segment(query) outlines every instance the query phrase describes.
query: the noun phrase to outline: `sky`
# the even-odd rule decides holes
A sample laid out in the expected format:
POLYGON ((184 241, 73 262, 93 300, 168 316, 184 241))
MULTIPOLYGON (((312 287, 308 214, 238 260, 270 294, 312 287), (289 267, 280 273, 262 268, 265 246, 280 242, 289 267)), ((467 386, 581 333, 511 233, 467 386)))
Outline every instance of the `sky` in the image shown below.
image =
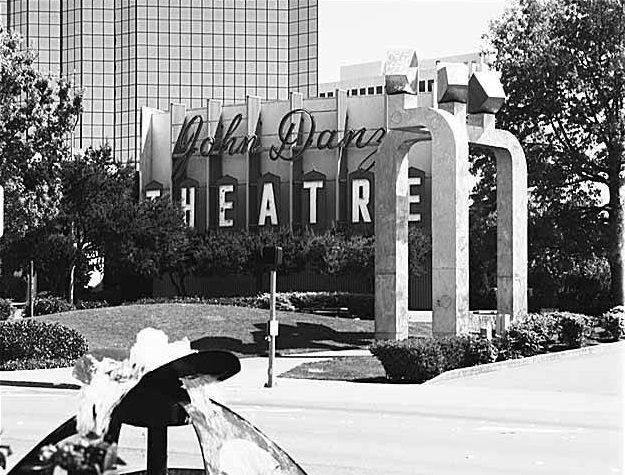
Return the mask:
POLYGON ((480 51, 482 43, 481 36, 487 31, 489 20, 501 14, 510 0, 319 0, 319 83, 338 81, 340 66, 372 61, 383 61, 388 49, 414 49, 420 59, 480 51))

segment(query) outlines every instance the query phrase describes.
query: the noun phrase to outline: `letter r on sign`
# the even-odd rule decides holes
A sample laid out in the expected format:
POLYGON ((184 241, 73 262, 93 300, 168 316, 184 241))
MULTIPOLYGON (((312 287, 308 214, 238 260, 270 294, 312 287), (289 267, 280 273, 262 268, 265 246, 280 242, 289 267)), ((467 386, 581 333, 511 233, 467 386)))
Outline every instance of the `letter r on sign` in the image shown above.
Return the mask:
POLYGON ((370 184, 369 180, 362 178, 352 180, 352 223, 356 223, 360 222, 360 218, 362 215, 362 221, 366 223, 370 223, 371 219, 368 207, 370 199, 370 184))

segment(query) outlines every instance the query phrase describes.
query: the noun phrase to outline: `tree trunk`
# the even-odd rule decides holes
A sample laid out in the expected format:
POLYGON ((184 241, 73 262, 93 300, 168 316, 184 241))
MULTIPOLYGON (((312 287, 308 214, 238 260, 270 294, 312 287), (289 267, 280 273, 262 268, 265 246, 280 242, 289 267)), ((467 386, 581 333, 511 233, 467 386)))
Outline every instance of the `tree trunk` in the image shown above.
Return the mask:
POLYGON ((611 283, 610 292, 612 299, 611 305, 625 305, 625 282, 624 278, 625 270, 625 156, 625 144, 622 144, 610 154, 610 172, 609 181, 610 203, 609 228, 609 252, 608 256, 611 273, 611 283))
POLYGON ((176 273, 172 272, 170 273, 169 274, 170 280, 172 284, 176 290, 177 295, 175 296, 185 296, 186 293, 184 285, 184 275, 181 279, 176 273))
POLYGON ((76 266, 74 262, 73 261, 70 265, 69 276, 69 281, 68 298, 70 305, 74 306, 74 300, 75 278, 75 272, 76 266))

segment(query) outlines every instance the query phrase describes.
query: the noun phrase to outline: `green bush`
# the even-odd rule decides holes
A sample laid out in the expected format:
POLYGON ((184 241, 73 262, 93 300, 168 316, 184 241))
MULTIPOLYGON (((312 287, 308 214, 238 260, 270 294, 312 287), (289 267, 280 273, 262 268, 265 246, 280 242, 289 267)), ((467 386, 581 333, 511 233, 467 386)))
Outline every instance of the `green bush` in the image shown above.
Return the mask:
POLYGON ((449 370, 489 363, 496 361, 498 354, 498 349, 491 340, 473 335, 461 335, 459 336, 450 336, 439 339, 438 342, 445 358, 445 371, 449 370))
MULTIPOLYGON (((34 304, 34 312, 35 316, 46 315, 70 311, 76 309, 68 301, 61 297, 55 296, 47 292, 42 292, 37 295, 34 304)), ((30 310, 27 304, 24 315, 26 317, 31 317, 30 310)))
POLYGON ((379 359, 385 370, 387 377, 392 380, 420 383, 431 379, 444 371, 445 367, 445 358, 440 346, 436 340, 432 338, 410 339, 402 341, 376 341, 370 347, 371 353, 379 359))
POLYGON ((0 298, 0 321, 4 321, 8 319, 12 314, 13 311, 12 306, 10 301, 2 298, 0 298))
POLYGON ((600 325, 603 329, 608 339, 615 341, 619 340, 621 338, 625 338, 625 306, 616 306, 601 316, 600 325))
POLYGON ((492 341, 472 335, 463 335, 459 336, 451 336, 438 339, 433 338, 411 339, 400 341, 378 341, 372 344, 370 348, 371 353, 379 359, 383 366, 389 379, 406 381, 419 383, 431 379, 444 371, 494 362, 497 358, 498 352, 492 341))
POLYGON ((525 317, 512 323, 503 337, 497 341, 500 360, 525 357, 547 352, 549 348, 555 341, 557 337, 557 323, 555 319, 548 314, 529 314, 525 317))
MULTIPOLYGON (((276 296, 276 306, 278 310, 291 311, 314 310, 328 308, 347 308, 350 314, 355 317, 365 319, 374 319, 374 294, 361 294, 342 292, 278 292, 276 296)), ((188 303, 237 306, 265 309, 269 309, 269 293, 264 293, 256 296, 238 297, 217 297, 213 298, 193 297, 178 297, 168 298, 164 297, 150 298, 145 298, 132 302, 127 302, 123 305, 144 304, 177 303, 188 303)))
POLYGON ((110 306, 109 302, 105 300, 80 300, 75 304, 76 310, 94 309, 101 308, 105 308, 110 306))
POLYGON ((589 323, 589 318, 584 315, 565 312, 554 312, 547 315, 556 321, 558 342, 568 348, 579 348, 584 346, 586 339, 590 334, 591 329, 589 323))
POLYGON ((85 354, 88 348, 85 338, 73 329, 56 323, 44 322, 31 319, 24 319, 0 323, 0 363, 4 364, 13 360, 21 361, 30 359, 37 360, 74 360, 85 354))

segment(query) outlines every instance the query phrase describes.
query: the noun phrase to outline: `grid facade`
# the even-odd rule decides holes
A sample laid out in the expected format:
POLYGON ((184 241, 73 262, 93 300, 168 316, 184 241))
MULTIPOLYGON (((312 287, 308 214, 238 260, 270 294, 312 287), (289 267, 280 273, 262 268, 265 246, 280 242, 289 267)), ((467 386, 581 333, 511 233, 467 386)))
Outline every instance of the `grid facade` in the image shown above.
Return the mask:
POLYGON ((2 24, 17 31, 25 38, 26 46, 38 50, 38 56, 36 62, 38 68, 42 71, 58 75, 62 73, 60 52, 61 48, 61 0, 3 0, 0 9, 2 13, 2 24))
POLYGON ((113 146, 116 158, 125 161, 138 161, 140 106, 168 109, 170 102, 184 103, 189 107, 200 107, 210 98, 222 100, 225 104, 245 101, 246 95, 256 95, 265 100, 287 99, 289 91, 300 91, 306 98, 317 95, 317 0, 204 0, 198 2, 180 0, 0 0, 7 4, 8 26, 19 30, 31 43, 31 11, 44 5, 58 9, 57 72, 72 78, 77 85, 85 90, 85 111, 75 133, 75 146, 82 147, 107 141, 113 146))

